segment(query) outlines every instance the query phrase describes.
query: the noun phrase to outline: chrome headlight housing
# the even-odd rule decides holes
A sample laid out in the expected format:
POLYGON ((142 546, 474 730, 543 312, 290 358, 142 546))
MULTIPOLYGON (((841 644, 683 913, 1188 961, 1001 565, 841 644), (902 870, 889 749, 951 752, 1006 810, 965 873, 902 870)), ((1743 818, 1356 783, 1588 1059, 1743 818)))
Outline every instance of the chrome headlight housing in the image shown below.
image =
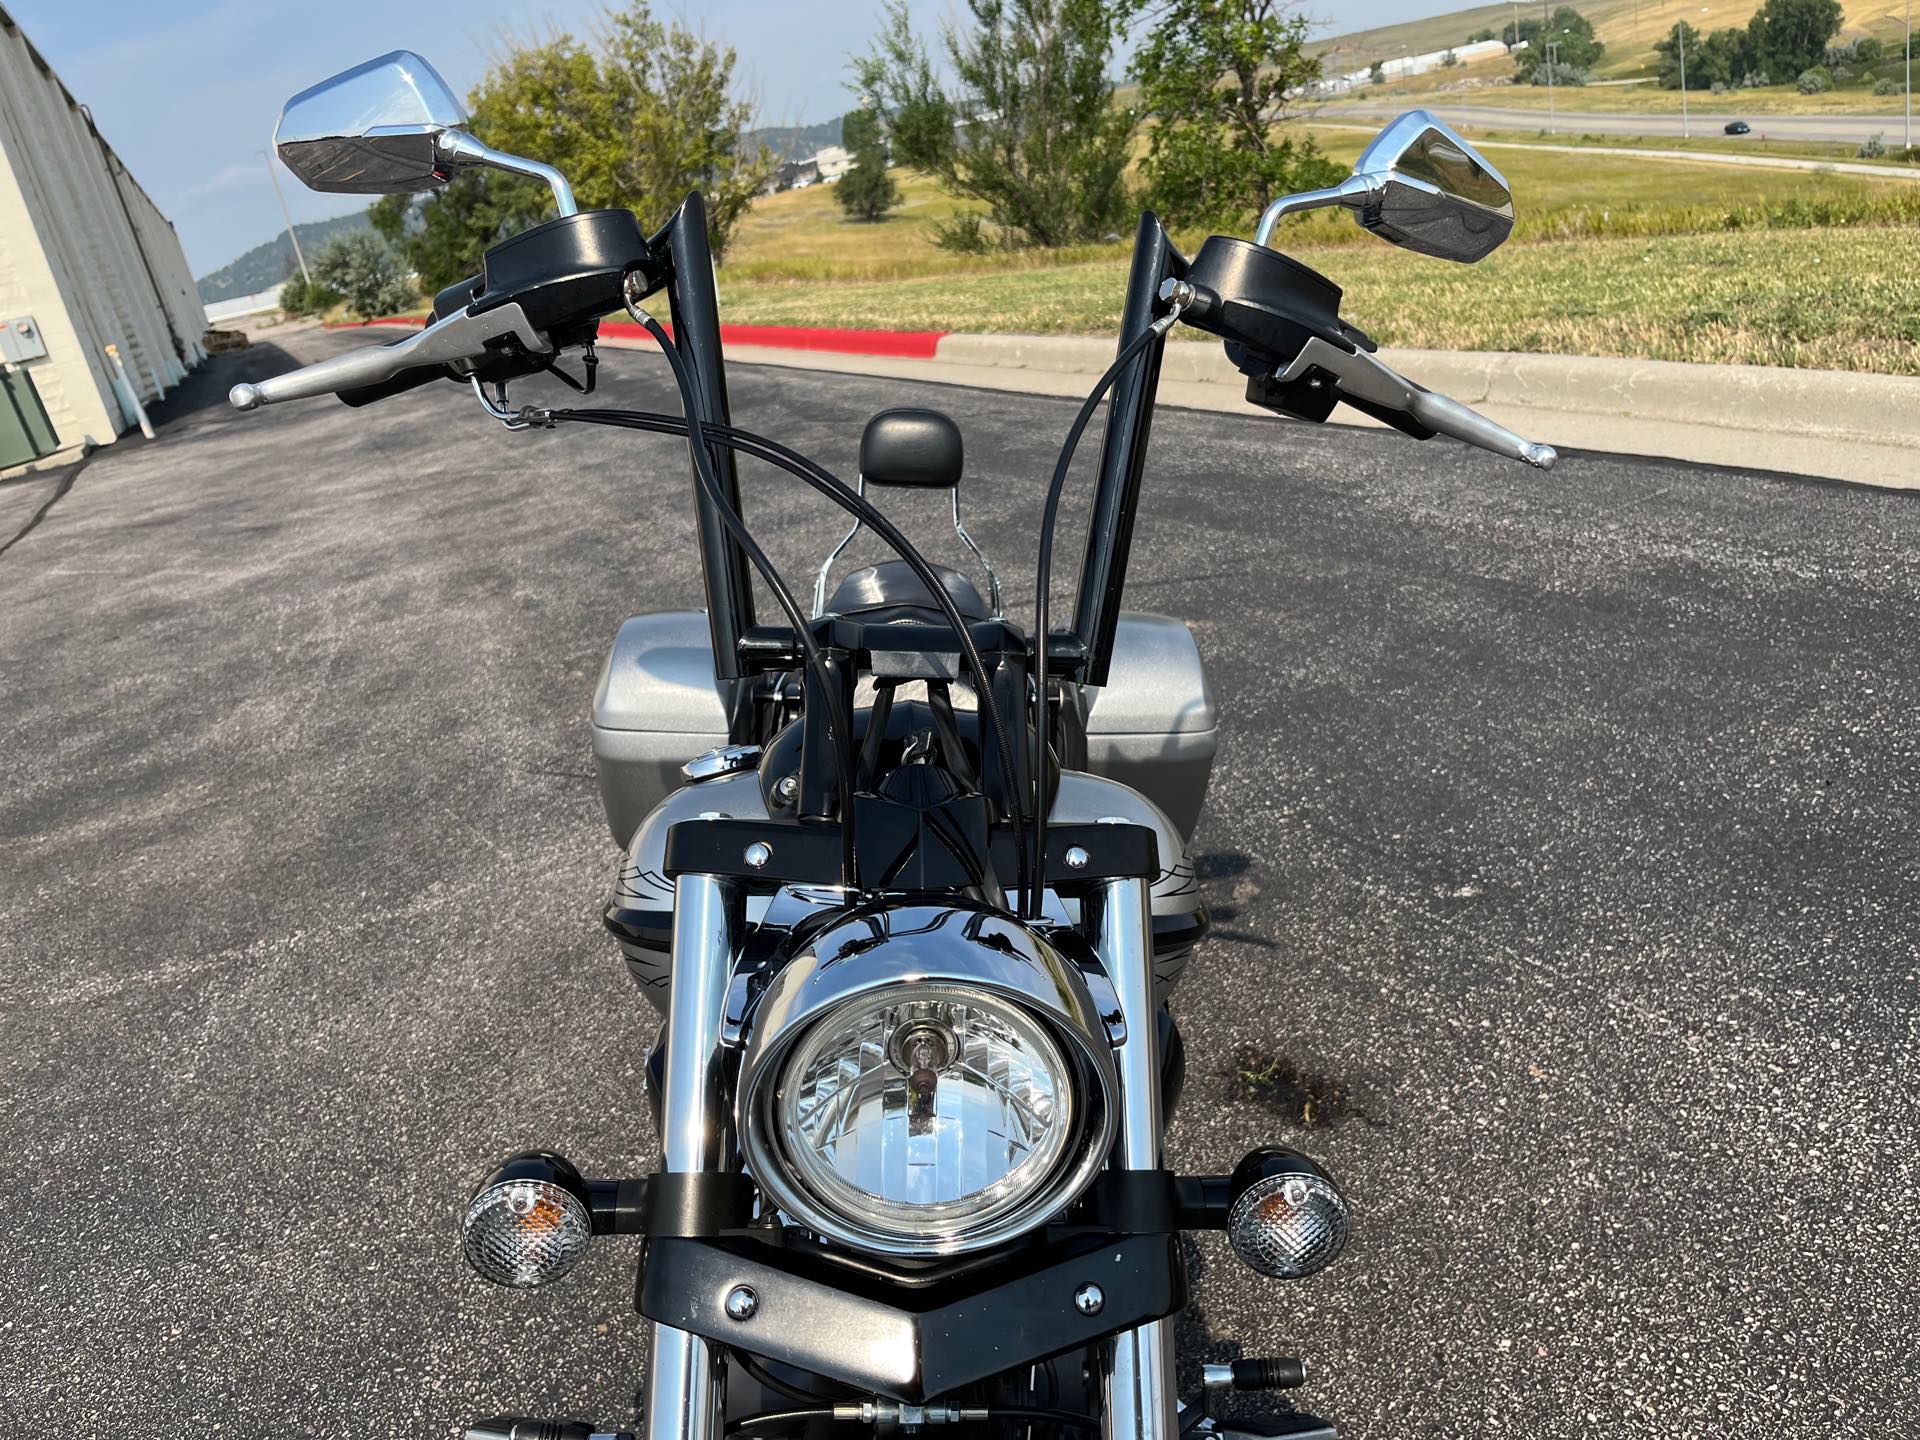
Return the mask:
POLYGON ((889 1255, 957 1255, 1002 1243, 1052 1220, 1086 1188, 1105 1161, 1115 1133, 1117 1085, 1106 1032, 1079 970, 1017 919, 969 905, 908 905, 855 911, 816 931, 776 975, 755 1008, 738 1090, 738 1130, 749 1172, 780 1210, 826 1238, 889 1255))

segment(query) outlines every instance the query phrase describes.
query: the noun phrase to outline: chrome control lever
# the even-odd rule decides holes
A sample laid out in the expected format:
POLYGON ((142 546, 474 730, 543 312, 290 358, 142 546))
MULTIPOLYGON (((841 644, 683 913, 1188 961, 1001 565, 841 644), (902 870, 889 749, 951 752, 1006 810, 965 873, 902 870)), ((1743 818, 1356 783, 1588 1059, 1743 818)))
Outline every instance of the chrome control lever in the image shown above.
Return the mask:
POLYGON ((406 370, 430 366, 471 364, 483 356, 490 341, 512 339, 531 354, 548 355, 555 349, 547 336, 534 329, 518 302, 510 302, 475 315, 458 310, 395 344, 365 346, 259 382, 236 384, 228 395, 232 407, 247 412, 268 404, 363 388, 385 382, 406 370))
POLYGON ((1314 336, 1275 378, 1282 383, 1296 381, 1315 368, 1333 375, 1338 389, 1345 395, 1407 414, 1427 428, 1504 457, 1544 470, 1551 468, 1559 457, 1552 446, 1530 441, 1451 398, 1425 390, 1364 351, 1349 352, 1314 336))

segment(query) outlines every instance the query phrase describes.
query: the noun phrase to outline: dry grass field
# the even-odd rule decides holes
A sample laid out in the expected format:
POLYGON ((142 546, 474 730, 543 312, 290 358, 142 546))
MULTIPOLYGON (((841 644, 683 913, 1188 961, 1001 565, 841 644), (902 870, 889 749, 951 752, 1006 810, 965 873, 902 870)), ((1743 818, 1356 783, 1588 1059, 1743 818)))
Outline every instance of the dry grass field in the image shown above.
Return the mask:
MULTIPOLYGON (((1282 246, 1345 286, 1349 316, 1389 345, 1599 354, 1920 374, 1920 183, 1813 171, 1780 171, 1596 153, 1591 156, 1504 148, 1494 153, 1519 198, 1515 239, 1480 266, 1460 267, 1393 250, 1334 213, 1304 217, 1283 232, 1282 246)), ((736 322, 908 329, 1096 334, 1112 332, 1124 288, 1127 241, 1062 250, 957 256, 934 246, 930 224, 959 208, 926 178, 900 173, 907 204, 879 225, 846 221, 827 186, 772 196, 754 206, 720 272, 724 316, 736 322)), ((1351 163, 1367 138, 1361 131, 1327 130, 1318 137, 1333 159, 1351 163)), ((1190 250, 1205 236, 1179 236, 1190 250)))

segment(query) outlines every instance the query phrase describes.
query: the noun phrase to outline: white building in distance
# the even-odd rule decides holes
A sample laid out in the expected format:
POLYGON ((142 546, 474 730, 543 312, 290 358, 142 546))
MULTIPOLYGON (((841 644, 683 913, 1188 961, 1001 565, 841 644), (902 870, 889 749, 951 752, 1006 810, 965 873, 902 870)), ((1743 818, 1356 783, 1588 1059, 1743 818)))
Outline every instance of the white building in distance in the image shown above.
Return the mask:
MULTIPOLYGON (((1451 53, 1456 64, 1465 65, 1484 58, 1511 53, 1502 41, 1492 40, 1458 46, 1447 50, 1381 59, 1382 83, 1447 68, 1446 57, 1451 53)), ((1364 69, 1325 77, 1321 83, 1321 93, 1343 93, 1372 84, 1371 66, 1364 69)))

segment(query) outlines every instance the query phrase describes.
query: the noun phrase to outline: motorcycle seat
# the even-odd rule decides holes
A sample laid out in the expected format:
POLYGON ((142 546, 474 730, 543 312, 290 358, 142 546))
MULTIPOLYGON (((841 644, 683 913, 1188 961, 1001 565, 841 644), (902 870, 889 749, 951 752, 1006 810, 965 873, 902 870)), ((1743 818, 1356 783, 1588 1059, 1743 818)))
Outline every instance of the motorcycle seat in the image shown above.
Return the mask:
MULTIPOLYGON (((944 619, 926 585, 904 561, 894 560, 863 568, 846 575, 834 592, 826 606, 828 612, 880 622, 903 621, 943 623, 944 619)), ((969 622, 989 619, 988 607, 973 582, 958 571, 935 564, 929 564, 958 611, 969 622)))

